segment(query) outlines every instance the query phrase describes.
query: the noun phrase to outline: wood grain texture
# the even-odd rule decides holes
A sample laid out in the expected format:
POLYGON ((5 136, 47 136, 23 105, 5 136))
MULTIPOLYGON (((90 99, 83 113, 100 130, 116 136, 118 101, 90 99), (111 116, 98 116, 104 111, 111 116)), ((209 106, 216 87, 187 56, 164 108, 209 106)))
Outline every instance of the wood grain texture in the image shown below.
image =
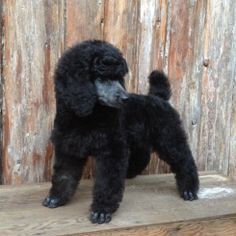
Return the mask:
POLYGON ((4 121, 3 136, 3 182, 7 184, 11 184, 27 182, 36 182, 49 179, 51 174, 52 147, 49 140, 55 108, 53 79, 52 78, 55 64, 62 51, 64 35, 63 18, 63 1, 28 1, 26 5, 24 1, 5 1, 3 15, 5 24, 4 31, 4 56, 5 65, 3 69, 4 81, 4 112, 3 117, 4 121))
POLYGON ((187 5, 182 1, 169 2, 170 24, 169 36, 167 34, 167 45, 169 37, 168 69, 173 91, 172 101, 174 105, 179 111, 184 122, 184 126, 190 138, 190 144, 200 170, 219 170, 228 175, 230 152, 230 132, 232 124, 231 118, 233 85, 235 76, 235 63, 232 55, 235 51, 234 43, 226 43, 227 38, 235 38, 235 26, 231 23, 235 13, 235 3, 229 2, 220 1, 190 1, 187 5), (222 14, 228 16, 221 21, 222 14))
MULTIPOLYGON (((233 78, 232 91, 231 111, 231 115, 230 126, 231 124, 230 131, 230 146, 229 161, 228 165, 229 169, 229 175, 236 180, 236 68, 235 70, 234 68, 232 80, 233 78)), ((236 51, 236 43, 234 40, 233 43, 233 51, 236 51)), ((236 25, 234 25, 233 31, 235 35, 236 33, 236 25)))
MULTIPOLYGON (((231 119, 230 124, 231 122, 230 139, 230 148, 229 171, 229 175, 236 181, 236 143, 236 104, 236 70, 234 70, 233 90, 232 99, 232 108, 231 119)), ((236 27, 235 26, 234 31, 236 31, 236 27)), ((236 47, 236 44, 233 46, 236 47)))
MULTIPOLYGON (((52 148, 48 140, 52 126, 55 111, 52 77, 55 63, 63 51, 74 44, 86 39, 105 39, 121 49, 128 62, 130 71, 126 78, 126 86, 129 92, 146 93, 148 89, 147 77, 152 69, 163 69, 169 76, 173 93, 171 102, 180 114, 189 139, 190 145, 199 170, 218 170, 227 175, 236 176, 236 116, 235 112, 236 96, 235 74, 236 68, 236 45, 235 41, 236 33, 235 17, 236 13, 236 2, 232 0, 227 1, 221 0, 175 0, 136 0, 104 0, 36 1, 30 0, 27 4, 21 0, 17 1, 2 0, 4 25, 1 42, 4 46, 1 57, 4 61, 1 72, 5 79, 4 89, 3 162, 4 183, 11 183, 34 182, 48 180, 51 174, 51 166, 52 148)), ((169 172, 169 167, 152 154, 151 162, 143 173, 147 174, 169 172)), ((84 179, 93 177, 95 164, 91 157, 84 172, 84 179)))
POLYGON ((184 121, 184 125, 189 135, 190 144, 192 149, 193 155, 197 160, 197 165, 200 170, 205 170, 206 168, 204 155, 199 147, 199 139, 201 112, 201 95, 202 91, 201 89, 202 79, 204 71, 203 60, 204 62, 204 46, 205 34, 204 36, 205 29, 206 13, 207 1, 195 1, 194 2, 189 9, 189 26, 187 34, 189 35, 189 45, 186 71, 185 73, 186 83, 185 87, 186 91, 185 94, 186 94, 182 116, 184 121))
POLYGON ((0 0, 0 185, 2 182, 2 150, 3 146, 2 139, 2 113, 3 89, 3 75, 2 77, 3 71, 3 46, 2 46, 4 42, 3 41, 3 26, 4 28, 2 15, 3 7, 2 0, 0 0))
POLYGON ((167 224, 155 225, 139 227, 130 228, 126 229, 117 229, 109 230, 97 233, 97 232, 93 233, 71 234, 74 236, 78 235, 89 236, 97 235, 102 236, 141 236, 145 235, 150 236, 191 236, 197 235, 218 236, 234 236, 236 231, 236 216, 234 217, 230 217, 215 219, 214 220, 210 219, 201 220, 167 224))
POLYGON ((207 6, 205 27, 204 60, 208 61, 208 65, 204 70, 201 86, 201 117, 199 139, 199 145, 198 147, 201 152, 200 157, 205 160, 205 168, 209 170, 212 169, 218 169, 227 175, 228 173, 230 154, 230 127, 234 124, 231 124, 232 97, 233 87, 233 83, 235 76, 235 60, 232 55, 236 53, 234 43, 228 43, 229 38, 235 37, 235 27, 231 22, 235 14, 235 2, 213 1, 208 1, 207 6), (220 14, 227 15, 222 22, 220 14))
POLYGON ((236 197, 236 187, 235 183, 220 175, 211 174, 201 176, 202 190, 207 189, 208 191, 216 187, 224 189, 232 189, 233 193, 220 195, 214 194, 210 198, 202 197, 197 201, 190 202, 184 201, 179 197, 175 186, 175 180, 173 175, 163 175, 143 176, 136 179, 127 181, 126 188, 123 201, 118 211, 114 215, 111 223, 102 225, 95 225, 90 223, 88 219, 89 210, 89 206, 91 202, 91 190, 93 183, 87 180, 82 181, 74 198, 68 205, 54 209, 49 209, 41 206, 41 202, 50 187, 49 183, 31 185, 13 186, 0 186, 0 235, 7 235, 77 235, 173 235, 208 235, 233 235, 235 228, 236 207, 235 203, 236 197), (223 217, 228 220, 222 220, 223 217))
POLYGON ((66 47, 69 47, 76 43, 84 40, 93 39, 102 39, 103 35, 103 30, 104 0, 93 0, 89 1, 85 0, 73 0, 69 1, 66 1, 66 33, 65 37, 66 47))
POLYGON ((230 142, 230 153, 229 158, 230 156, 229 163, 229 175, 236 180, 236 143, 236 105, 235 107, 236 102, 236 73, 234 72, 235 73, 234 77, 235 79, 234 79, 232 99, 232 106, 231 121, 231 125, 230 142))
POLYGON ((229 45, 228 40, 236 37, 236 25, 231 23, 235 21, 236 7, 236 2, 232 1, 227 3, 223 1, 218 4, 214 1, 211 1, 210 18, 210 36, 211 42, 209 48, 209 58, 213 58, 213 64, 210 72, 211 76, 214 80, 214 85, 216 88, 216 98, 215 96, 216 104, 215 135, 215 159, 212 166, 208 164, 208 169, 214 169, 218 168, 223 173, 228 175, 229 163, 230 158, 236 158, 235 153, 230 157, 230 148, 231 134, 231 126, 235 125, 235 123, 231 123, 231 115, 233 115, 231 112, 234 108, 236 104, 232 99, 235 88, 236 58, 235 59, 236 47, 235 41, 229 45), (222 21, 220 19, 219 14, 227 15, 228 17, 222 21), (222 31, 218 29, 217 28, 223 29, 222 31), (219 50, 212 50, 216 48, 219 50))

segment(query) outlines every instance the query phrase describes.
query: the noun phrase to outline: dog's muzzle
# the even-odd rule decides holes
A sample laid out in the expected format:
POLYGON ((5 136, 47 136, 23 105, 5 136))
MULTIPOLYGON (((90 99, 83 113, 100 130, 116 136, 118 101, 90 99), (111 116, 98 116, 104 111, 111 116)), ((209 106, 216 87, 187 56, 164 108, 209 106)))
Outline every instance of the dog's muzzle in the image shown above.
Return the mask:
POLYGON ((120 83, 119 81, 111 80, 104 80, 98 79, 95 81, 95 85, 97 90, 98 99, 100 103, 101 104, 107 106, 118 108, 119 108, 129 99, 129 95, 120 83))

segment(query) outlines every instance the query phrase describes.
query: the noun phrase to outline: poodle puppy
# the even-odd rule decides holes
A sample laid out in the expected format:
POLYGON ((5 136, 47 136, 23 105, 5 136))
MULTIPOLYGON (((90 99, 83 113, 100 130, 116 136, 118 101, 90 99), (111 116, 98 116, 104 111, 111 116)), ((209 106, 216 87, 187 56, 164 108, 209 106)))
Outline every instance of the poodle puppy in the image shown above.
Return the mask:
POLYGON ((198 173, 178 114, 168 101, 171 95, 170 85, 167 78, 162 72, 154 71, 149 76, 150 89, 148 95, 128 94, 125 89, 124 77, 128 70, 126 61, 119 50, 107 42, 96 40, 89 40, 81 43, 66 51, 59 61, 55 73, 56 109, 56 115, 52 135, 52 139, 55 149, 55 156, 54 173, 52 177, 52 186, 48 195, 43 202, 44 207, 54 208, 63 205, 69 201, 75 192, 88 156, 93 156, 96 160, 96 175, 93 193, 93 201, 91 207, 90 219, 92 223, 107 223, 112 219, 112 214, 117 210, 122 199, 126 178, 132 178, 141 173, 149 162, 151 151, 157 152, 159 157, 168 163, 175 174, 178 189, 181 197, 185 200, 192 200, 197 199, 197 193, 199 186, 198 173))

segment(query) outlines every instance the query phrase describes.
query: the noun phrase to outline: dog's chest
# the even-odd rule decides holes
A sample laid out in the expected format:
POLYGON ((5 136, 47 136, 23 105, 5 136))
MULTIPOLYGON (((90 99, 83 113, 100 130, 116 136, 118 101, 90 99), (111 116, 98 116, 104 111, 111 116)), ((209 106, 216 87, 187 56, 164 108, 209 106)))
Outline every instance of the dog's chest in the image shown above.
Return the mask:
POLYGON ((68 137, 65 137, 65 140, 64 145, 68 145, 66 146, 69 147, 69 150, 73 150, 73 152, 75 151, 80 155, 78 156, 96 155, 108 146, 109 138, 109 137, 108 133, 102 130, 95 129, 85 132, 79 132, 79 131, 71 133, 68 137))

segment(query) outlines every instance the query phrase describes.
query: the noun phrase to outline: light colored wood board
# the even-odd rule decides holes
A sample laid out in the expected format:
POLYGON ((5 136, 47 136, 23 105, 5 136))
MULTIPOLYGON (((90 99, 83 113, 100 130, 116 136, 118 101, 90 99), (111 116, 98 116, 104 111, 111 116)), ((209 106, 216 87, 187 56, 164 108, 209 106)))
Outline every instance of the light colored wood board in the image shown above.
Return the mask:
POLYGON ((205 25, 205 30, 204 59, 209 61, 209 65, 204 71, 202 82, 201 111, 201 125, 199 137, 199 147, 198 147, 205 162, 206 169, 210 170, 217 169, 228 175, 229 162, 230 141, 230 124, 232 105, 233 78, 235 69, 234 70, 235 61, 234 56, 236 52, 234 44, 228 43, 228 38, 235 38, 235 32, 233 24, 230 23, 233 19, 235 15, 235 2, 233 1, 225 3, 224 1, 217 0, 219 1, 207 1, 207 15, 205 25), (224 20, 222 20, 221 14, 225 15, 224 20))
MULTIPOLYGON (((229 175, 236 180, 236 70, 234 70, 233 81, 232 101, 231 125, 230 144, 230 153, 229 158, 230 156, 229 165, 229 175)), ((236 48, 236 44, 234 44, 235 49, 236 48)), ((236 27, 234 29, 236 32, 236 27)))
POLYGON ((3 65, 3 59, 2 55, 3 51, 1 50, 3 50, 2 46, 4 42, 3 41, 3 34, 2 36, 3 30, 3 22, 2 13, 3 7, 2 0, 0 0, 0 185, 2 182, 2 109, 3 91, 2 89, 3 85, 3 79, 2 75, 3 65))
POLYGON ((66 36, 65 42, 66 40, 66 46, 69 47, 81 41, 91 39, 102 39, 103 35, 103 29, 104 7, 104 0, 89 0, 91 1, 83 0, 72 0, 70 1, 66 1, 66 36))
POLYGON ((51 173, 52 147, 49 141, 55 109, 53 80, 52 78, 55 64, 62 51, 64 37, 63 14, 64 10, 63 1, 28 1, 26 6, 25 1, 19 0, 15 1, 4 1, 4 10, 3 15, 5 27, 4 28, 4 52, 3 56, 5 62, 3 70, 4 82, 4 104, 3 117, 4 121, 3 136, 3 182, 6 184, 12 183, 35 182, 49 180, 51 173))
POLYGON ((148 89, 148 82, 147 77, 151 70, 152 59, 151 61, 152 53, 152 40, 154 32, 156 22, 159 16, 156 9, 156 5, 158 1, 154 0, 147 1, 143 0, 140 0, 139 8, 139 12, 137 22, 138 20, 137 39, 137 52, 136 56, 137 60, 137 64, 135 74, 137 82, 137 93, 147 93, 148 89))
MULTIPOLYGON (((232 43, 228 43, 230 39, 236 38, 236 26, 231 22, 235 22, 236 10, 236 2, 232 0, 228 2, 220 1, 216 2, 212 0, 210 6, 212 10, 210 10, 211 14, 210 19, 215 21, 211 22, 211 26, 214 25, 214 31, 210 33, 211 37, 211 44, 210 43, 211 52, 208 57, 213 60, 211 75, 215 80, 214 84, 217 88, 216 93, 216 138, 215 143, 216 160, 213 164, 212 169, 219 168, 219 171, 228 176, 230 166, 229 159, 232 158, 236 159, 235 152, 230 154, 231 135, 233 135, 231 132, 233 124, 231 122, 233 113, 230 112, 235 108, 236 103, 233 103, 232 97, 235 92, 236 66, 236 59, 234 55, 236 55, 236 43, 232 41, 232 43), (219 15, 219 13, 227 16, 222 22, 219 15), (212 34, 216 35, 212 38, 212 34), (224 32, 224 35, 220 32, 224 32), (218 50, 214 49, 218 48, 218 50)), ((234 136, 236 137, 236 133, 234 129, 234 136)))
MULTIPOLYGON (((127 181, 125 194, 119 210, 114 215, 111 223, 104 225, 93 225, 88 220, 89 206, 91 202, 91 191, 92 183, 89 181, 82 181, 76 195, 68 205, 55 209, 50 209, 42 207, 40 203, 47 193, 50 184, 25 185, 21 186, 2 186, 0 189, 0 234, 5 235, 23 235, 75 235, 80 233, 105 231, 106 230, 135 229, 135 227, 144 227, 150 225, 159 225, 168 223, 185 222, 195 220, 200 221, 206 219, 215 219, 236 214, 236 207, 235 203, 236 197, 236 184, 230 181, 225 177, 214 174, 209 175, 203 175, 201 178, 201 187, 204 191, 212 189, 215 187, 225 189, 231 189, 233 193, 224 195, 211 194, 211 198, 201 198, 197 201, 191 202, 186 202, 179 198, 176 190, 174 176, 168 175, 143 176, 135 179, 127 181)), ((181 226, 178 227, 188 231, 192 224, 181 226)), ((200 227, 198 223, 195 227, 200 227)))
POLYGON ((127 235, 132 236, 144 236, 142 235, 151 236, 174 236, 172 235, 179 236, 201 235, 214 236, 235 236, 236 228, 236 217, 227 217, 212 220, 211 219, 205 220, 190 221, 177 223, 166 224, 146 226, 142 226, 133 228, 121 229, 116 229, 98 232, 78 234, 73 234, 73 236, 77 235, 90 236, 94 235, 105 236, 123 236, 127 235))
POLYGON ((200 1, 194 1, 194 4, 189 7, 189 33, 190 46, 188 54, 188 66, 186 69, 186 101, 184 107, 184 113, 183 115, 184 125, 188 133, 190 142, 191 149, 194 157, 196 159, 199 170, 205 170, 206 166, 204 156, 199 148, 199 138, 201 115, 201 86, 204 69, 203 61, 204 49, 203 44, 204 46, 205 39, 204 35, 205 29, 206 11, 207 1, 202 0, 200 1))

